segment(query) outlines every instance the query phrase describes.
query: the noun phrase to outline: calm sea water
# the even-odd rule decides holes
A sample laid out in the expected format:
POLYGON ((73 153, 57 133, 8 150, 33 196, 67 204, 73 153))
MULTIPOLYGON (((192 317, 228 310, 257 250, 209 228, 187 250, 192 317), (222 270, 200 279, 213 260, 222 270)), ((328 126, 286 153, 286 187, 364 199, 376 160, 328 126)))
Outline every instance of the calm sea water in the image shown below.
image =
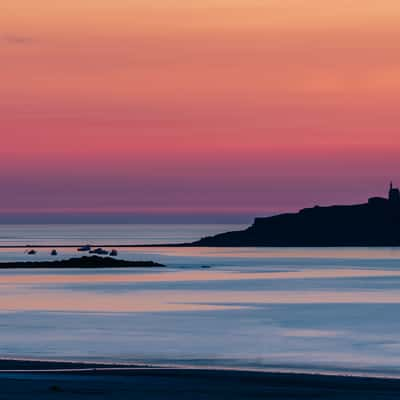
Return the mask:
POLYGON ((124 224, 114 225, 110 224, 104 225, 99 224, 85 225, 68 224, 60 225, 0 225, 0 246, 26 245, 55 244, 63 245, 92 243, 113 245, 114 244, 126 245, 135 244, 157 244, 191 242, 209 234, 213 234, 230 230, 242 229, 244 225, 197 224, 193 225, 187 224, 171 225, 173 224, 124 224))
MULTIPOLYGON (((387 248, 371 249, 350 249, 176 248, 120 248, 120 258, 159 261, 169 266, 163 269, 79 270, 0 270, 0 357, 131 362, 162 364, 308 371, 400 376, 400 250, 387 248)), ((193 240, 203 235, 238 228, 234 226, 188 225, 69 226, 0 226, 0 245, 28 244, 111 243, 155 243, 193 240)), ((2 248, 0 252, 0 260, 28 259, 23 249, 2 248)), ((32 259, 49 259, 50 247, 40 250, 32 259)), ((59 259, 76 255, 75 249, 60 249, 59 259)))

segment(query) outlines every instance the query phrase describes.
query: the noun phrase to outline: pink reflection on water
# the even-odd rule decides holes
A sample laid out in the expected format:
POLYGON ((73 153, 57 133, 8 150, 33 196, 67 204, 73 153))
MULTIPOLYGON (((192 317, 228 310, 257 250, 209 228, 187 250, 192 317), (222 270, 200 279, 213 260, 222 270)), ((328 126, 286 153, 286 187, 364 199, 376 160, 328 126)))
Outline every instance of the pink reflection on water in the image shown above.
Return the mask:
POLYGON ((274 272, 262 272, 252 273, 216 270, 183 270, 157 271, 157 273, 150 273, 138 270, 130 271, 125 269, 123 274, 114 274, 112 271, 99 274, 91 273, 64 274, 64 270, 54 271, 50 271, 45 274, 37 274, 27 269, 25 274, 19 271, 14 275, 2 274, 0 270, 0 284, 40 284, 85 283, 89 284, 94 283, 124 283, 135 282, 139 283, 154 282, 179 282, 224 281, 261 280, 288 279, 311 279, 324 278, 328 279, 343 278, 391 277, 400 277, 400 271, 389 270, 357 269, 314 269, 274 272))
POLYGON ((135 291, 120 293, 76 292, 65 290, 52 291, 48 290, 34 291, 26 291, 21 288, 17 290, 14 286, 8 293, 3 291, 0 297, 0 311, 40 311, 101 312, 153 312, 176 311, 202 311, 228 309, 235 309, 245 307, 252 307, 256 304, 331 304, 362 303, 366 304, 391 303, 400 303, 400 293, 396 291, 344 291, 340 292, 330 291, 243 291, 221 292, 213 291, 163 290, 135 291))

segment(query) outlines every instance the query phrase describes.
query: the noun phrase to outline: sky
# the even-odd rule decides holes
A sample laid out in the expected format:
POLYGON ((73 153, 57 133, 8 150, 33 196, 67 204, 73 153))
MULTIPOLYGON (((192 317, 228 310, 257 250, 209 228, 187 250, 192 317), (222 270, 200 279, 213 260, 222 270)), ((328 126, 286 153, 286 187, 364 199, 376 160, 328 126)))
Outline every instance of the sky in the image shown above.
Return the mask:
POLYGON ((400 112, 400 2, 393 0, 166 0, 155 2, 139 0, 1 0, 0 12, 0 218, 20 221, 57 215, 65 221, 82 216, 93 220, 144 221, 244 221, 251 217, 321 204, 362 202, 370 195, 385 195, 390 179, 400 186, 400 112))

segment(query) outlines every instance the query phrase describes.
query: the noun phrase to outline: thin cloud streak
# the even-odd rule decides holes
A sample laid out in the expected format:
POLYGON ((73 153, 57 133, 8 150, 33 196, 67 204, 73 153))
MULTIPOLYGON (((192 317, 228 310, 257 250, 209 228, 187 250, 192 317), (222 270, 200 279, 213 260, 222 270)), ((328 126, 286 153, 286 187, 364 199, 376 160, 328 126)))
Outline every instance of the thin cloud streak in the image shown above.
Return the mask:
POLYGON ((19 45, 23 45, 30 44, 33 42, 33 38, 31 37, 19 35, 11 34, 2 34, 4 35, 0 35, 0 40, 9 44, 19 45))

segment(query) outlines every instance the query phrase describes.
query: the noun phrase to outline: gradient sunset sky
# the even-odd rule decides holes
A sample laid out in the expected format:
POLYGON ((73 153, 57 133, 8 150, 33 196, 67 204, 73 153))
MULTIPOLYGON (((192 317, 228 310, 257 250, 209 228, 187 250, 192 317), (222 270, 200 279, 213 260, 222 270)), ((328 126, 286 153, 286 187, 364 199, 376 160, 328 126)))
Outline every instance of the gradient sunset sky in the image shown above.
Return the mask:
POLYGON ((0 7, 0 215, 58 214, 143 215, 154 221, 163 216, 210 220, 217 214, 232 220, 319 204, 361 202, 371 195, 384 195, 390 178, 400 185, 400 2, 396 0, 159 0, 2 0, 0 7))

